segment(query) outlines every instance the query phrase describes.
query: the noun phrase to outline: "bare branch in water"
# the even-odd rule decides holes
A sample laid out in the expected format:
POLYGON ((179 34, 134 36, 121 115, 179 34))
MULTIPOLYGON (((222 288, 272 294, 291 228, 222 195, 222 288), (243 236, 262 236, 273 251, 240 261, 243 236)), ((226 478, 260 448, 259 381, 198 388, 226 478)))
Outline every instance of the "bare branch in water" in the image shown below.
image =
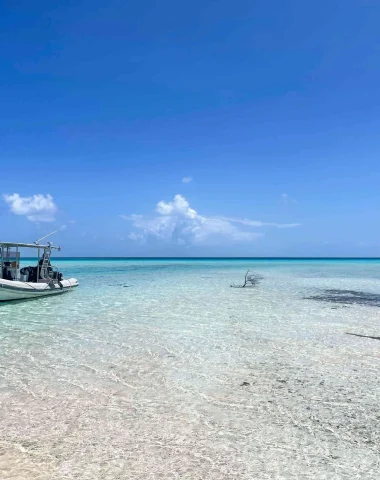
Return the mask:
POLYGON ((262 278, 260 275, 255 274, 251 274, 248 272, 250 272, 248 269, 245 275, 244 284, 240 285, 231 284, 230 286, 233 288, 245 288, 246 286, 253 287, 251 286, 256 286, 258 283, 262 278))

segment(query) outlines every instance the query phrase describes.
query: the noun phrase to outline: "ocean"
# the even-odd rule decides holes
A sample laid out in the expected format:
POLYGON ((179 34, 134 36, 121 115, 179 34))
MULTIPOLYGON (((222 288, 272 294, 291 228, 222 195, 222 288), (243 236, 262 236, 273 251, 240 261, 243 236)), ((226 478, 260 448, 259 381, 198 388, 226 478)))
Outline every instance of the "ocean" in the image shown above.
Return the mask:
POLYGON ((212 479, 377 479, 380 468, 380 259, 361 259, 64 259, 54 261, 66 278, 77 277, 80 287, 67 294, 30 301, 0 304, 0 479, 36 480, 91 479, 212 479), (242 284, 247 270, 261 277, 255 286, 231 289, 231 284, 242 284))

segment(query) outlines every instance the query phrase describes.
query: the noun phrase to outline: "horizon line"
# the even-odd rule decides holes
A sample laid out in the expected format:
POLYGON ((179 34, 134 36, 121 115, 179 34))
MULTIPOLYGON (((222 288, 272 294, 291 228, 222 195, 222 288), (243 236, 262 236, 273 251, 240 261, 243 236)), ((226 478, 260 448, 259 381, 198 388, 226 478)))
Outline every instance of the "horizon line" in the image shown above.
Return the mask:
MULTIPOLYGON (((167 256, 65 256, 59 257, 55 256, 54 258, 67 259, 109 259, 142 260, 149 259, 176 260, 181 259, 198 260, 202 260, 206 259, 211 260, 219 260, 223 259, 228 260, 245 260, 249 259, 254 260, 328 260, 380 260, 380 257, 375 257, 341 256, 266 256, 238 256, 234 257, 230 256, 167 256)), ((29 258, 25 256, 24 258, 29 258)))

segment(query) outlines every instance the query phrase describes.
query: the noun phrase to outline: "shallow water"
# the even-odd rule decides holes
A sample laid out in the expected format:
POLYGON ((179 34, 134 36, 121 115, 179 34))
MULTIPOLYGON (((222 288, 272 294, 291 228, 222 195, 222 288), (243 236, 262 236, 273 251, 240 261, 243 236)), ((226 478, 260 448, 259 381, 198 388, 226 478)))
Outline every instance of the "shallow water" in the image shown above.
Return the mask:
POLYGON ((0 478, 13 479, 211 479, 378 478, 380 440, 379 381, 380 343, 374 337, 380 336, 380 308, 364 303, 319 301, 325 290, 380 294, 380 261, 126 260, 69 260, 55 262, 67 277, 77 277, 81 287, 62 296, 0 305, 0 478), (240 289, 230 288, 230 283, 241 283, 248 268, 264 277, 256 287, 240 289))

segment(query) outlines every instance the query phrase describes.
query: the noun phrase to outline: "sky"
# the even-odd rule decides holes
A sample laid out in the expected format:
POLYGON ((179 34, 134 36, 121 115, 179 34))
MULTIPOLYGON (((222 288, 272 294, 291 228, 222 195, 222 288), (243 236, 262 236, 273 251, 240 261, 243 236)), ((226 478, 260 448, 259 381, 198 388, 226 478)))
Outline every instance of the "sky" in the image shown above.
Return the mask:
POLYGON ((64 256, 380 256, 380 3, 376 0, 322 0, 313 3, 302 0, 195 0, 191 2, 116 0, 4 0, 0 7, 0 152, 1 177, 0 196, 0 241, 31 242, 54 230, 59 230, 50 240, 62 245, 64 256))

